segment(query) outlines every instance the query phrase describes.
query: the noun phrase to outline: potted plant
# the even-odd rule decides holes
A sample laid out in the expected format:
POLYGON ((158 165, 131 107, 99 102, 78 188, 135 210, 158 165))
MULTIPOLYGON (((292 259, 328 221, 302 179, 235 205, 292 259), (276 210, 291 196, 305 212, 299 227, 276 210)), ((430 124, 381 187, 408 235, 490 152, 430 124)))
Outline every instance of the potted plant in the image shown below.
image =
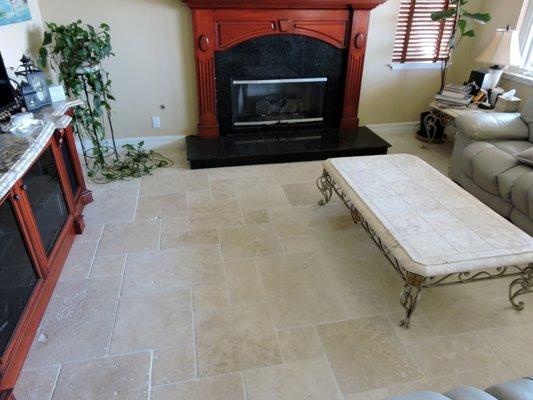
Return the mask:
POLYGON ((86 100, 84 106, 75 107, 73 118, 77 128, 77 132, 83 145, 82 135, 90 140, 92 147, 84 151, 89 177, 95 182, 105 182, 143 176, 152 172, 155 168, 169 166, 172 161, 153 151, 144 151, 142 142, 136 145, 123 145, 125 154, 119 154, 116 147, 111 116, 112 108, 110 103, 116 99, 112 93, 110 75, 102 66, 102 61, 114 55, 111 44, 110 27, 103 22, 97 29, 79 20, 68 25, 60 25, 53 23, 47 23, 42 46, 40 50, 40 64, 44 69, 48 66, 59 74, 59 80, 63 82, 69 96, 86 100), (106 124, 111 133, 111 142, 107 136, 106 124))
POLYGON ((449 53, 449 57, 448 57, 442 61, 441 76, 441 90, 443 89, 446 83, 446 77, 449 63, 454 51, 465 37, 471 38, 475 37, 475 31, 471 23, 479 23, 484 24, 490 21, 491 17, 489 13, 472 12, 466 9, 465 6, 468 2, 468 0, 449 0, 450 4, 448 8, 442 11, 434 12, 430 16, 433 21, 444 21, 451 18, 454 20, 452 34, 448 43, 449 53))

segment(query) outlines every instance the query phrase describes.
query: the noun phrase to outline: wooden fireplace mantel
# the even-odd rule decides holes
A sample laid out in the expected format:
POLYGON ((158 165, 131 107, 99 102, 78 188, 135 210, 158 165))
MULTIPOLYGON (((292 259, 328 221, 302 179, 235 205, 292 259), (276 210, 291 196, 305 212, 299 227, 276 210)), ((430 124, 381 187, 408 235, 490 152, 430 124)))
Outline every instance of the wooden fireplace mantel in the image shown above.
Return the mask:
POLYGON ((192 10, 196 64, 199 113, 198 133, 201 138, 219 137, 216 102, 215 63, 214 59, 216 51, 224 51, 242 42, 261 36, 281 34, 303 35, 326 42, 347 52, 343 109, 339 128, 344 131, 352 131, 357 129, 359 124, 358 113, 361 84, 369 21, 370 10, 387 0, 220 0, 183 0, 192 10))

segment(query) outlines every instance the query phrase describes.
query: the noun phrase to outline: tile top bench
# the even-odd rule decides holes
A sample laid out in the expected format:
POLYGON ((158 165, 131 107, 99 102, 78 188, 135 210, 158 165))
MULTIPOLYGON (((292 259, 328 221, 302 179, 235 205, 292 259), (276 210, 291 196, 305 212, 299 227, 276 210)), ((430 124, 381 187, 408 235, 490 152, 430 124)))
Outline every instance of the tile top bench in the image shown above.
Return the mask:
POLYGON ((531 287, 529 279, 533 282, 533 267, 528 265, 533 262, 533 238, 518 228, 418 157, 404 154, 337 158, 324 161, 324 171, 317 184, 324 197, 320 204, 324 206, 335 192, 349 208, 355 221, 360 222, 405 280, 406 284, 401 300, 408 314, 401 324, 407 328, 420 295, 420 290, 427 287, 503 277, 519 276, 509 289, 518 288, 518 292, 510 294, 511 303, 518 309, 523 308, 523 303, 515 303, 515 298, 524 293, 531 287))

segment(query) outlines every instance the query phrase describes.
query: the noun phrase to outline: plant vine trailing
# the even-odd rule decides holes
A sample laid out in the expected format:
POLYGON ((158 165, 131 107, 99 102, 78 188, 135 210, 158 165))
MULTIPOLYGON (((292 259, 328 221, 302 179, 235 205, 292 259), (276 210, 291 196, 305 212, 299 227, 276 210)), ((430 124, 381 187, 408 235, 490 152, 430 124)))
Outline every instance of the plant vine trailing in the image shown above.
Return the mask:
POLYGON ((111 103, 115 98, 112 93, 109 73, 102 68, 102 61, 114 55, 111 44, 110 27, 104 23, 97 29, 79 20, 68 25, 46 24, 47 28, 40 52, 40 62, 42 69, 48 66, 59 74, 59 80, 63 82, 69 97, 85 98, 86 102, 83 106, 75 107, 73 118, 79 133, 86 136, 92 144, 92 148, 86 150, 84 156, 89 160, 88 175, 94 182, 102 183, 150 175, 155 168, 171 166, 172 161, 158 153, 145 150, 143 142, 133 145, 124 145, 122 155, 118 152, 113 138, 112 145, 107 145, 109 141, 106 137, 106 116, 111 130, 113 129, 110 116, 112 111, 111 103))
MULTIPOLYGON (((468 0, 449 0, 449 4, 448 8, 442 11, 434 12, 431 15, 431 20, 443 23, 448 19, 453 18, 453 31, 448 44, 450 55, 458 46, 464 37, 475 37, 475 31, 469 23, 472 22, 483 24, 485 24, 491 20, 491 15, 487 13, 473 12, 466 9, 465 6, 468 2, 468 0)), ((441 79, 441 90, 444 88, 448 66, 449 66, 450 56, 443 60, 441 79)))

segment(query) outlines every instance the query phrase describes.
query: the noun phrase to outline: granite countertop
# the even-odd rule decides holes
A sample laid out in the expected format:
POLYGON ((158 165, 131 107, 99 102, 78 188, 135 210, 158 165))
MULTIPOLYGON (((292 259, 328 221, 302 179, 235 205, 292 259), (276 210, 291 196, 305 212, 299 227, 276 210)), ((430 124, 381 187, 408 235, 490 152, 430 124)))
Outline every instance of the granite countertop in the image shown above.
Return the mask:
POLYGON ((40 121, 40 124, 31 127, 23 134, 0 133, 0 200, 6 195, 17 181, 23 176, 41 152, 46 146, 56 129, 62 129, 67 127, 71 121, 71 117, 65 115, 68 109, 84 103, 78 100, 70 100, 68 101, 55 103, 51 106, 45 108, 38 113, 35 113, 34 118, 40 121))

